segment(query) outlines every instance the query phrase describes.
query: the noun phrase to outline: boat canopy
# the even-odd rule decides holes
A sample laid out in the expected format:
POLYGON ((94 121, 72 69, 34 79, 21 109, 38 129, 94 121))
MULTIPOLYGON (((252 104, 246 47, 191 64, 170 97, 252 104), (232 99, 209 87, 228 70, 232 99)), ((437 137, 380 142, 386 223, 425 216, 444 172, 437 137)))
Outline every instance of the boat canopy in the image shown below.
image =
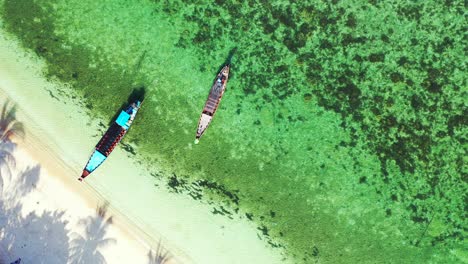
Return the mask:
POLYGON ((124 111, 121 111, 120 115, 118 117, 115 122, 122 127, 127 130, 129 129, 128 123, 127 125, 129 118, 130 120, 131 115, 124 111))
POLYGON ((106 156, 100 152, 96 150, 95 150, 90 159, 85 169, 89 172, 93 172, 106 158, 106 156))

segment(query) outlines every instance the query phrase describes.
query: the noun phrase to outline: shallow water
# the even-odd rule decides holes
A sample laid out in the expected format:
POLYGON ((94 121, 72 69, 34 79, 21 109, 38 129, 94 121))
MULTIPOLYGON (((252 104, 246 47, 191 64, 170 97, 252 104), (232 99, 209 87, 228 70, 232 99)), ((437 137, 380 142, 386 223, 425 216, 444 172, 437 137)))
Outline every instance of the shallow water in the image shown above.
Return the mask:
POLYGON ((147 90, 145 105, 125 140, 138 151, 141 159, 154 166, 155 174, 167 180, 173 190, 193 192, 191 181, 206 180, 223 186, 203 195, 203 199, 222 200, 229 215, 251 218, 259 226, 259 234, 273 246, 282 248, 298 262, 347 263, 385 261, 391 256, 395 262, 439 262, 466 258, 460 251, 466 219, 463 204, 466 188, 463 144, 466 140, 466 83, 462 41, 463 17, 463 2, 415 4, 393 1, 386 3, 339 1, 333 4, 323 1, 306 1, 301 3, 248 1, 243 3, 221 1, 217 3, 184 1, 166 2, 137 0, 77 1, 43 1, 39 4, 28 0, 4 2, 3 15, 7 28, 24 40, 25 45, 50 62, 48 74, 73 85, 102 116, 110 118, 134 88, 145 86, 147 90), (216 116, 198 146, 192 145, 199 115, 215 74, 233 48, 236 48, 228 88, 216 116))

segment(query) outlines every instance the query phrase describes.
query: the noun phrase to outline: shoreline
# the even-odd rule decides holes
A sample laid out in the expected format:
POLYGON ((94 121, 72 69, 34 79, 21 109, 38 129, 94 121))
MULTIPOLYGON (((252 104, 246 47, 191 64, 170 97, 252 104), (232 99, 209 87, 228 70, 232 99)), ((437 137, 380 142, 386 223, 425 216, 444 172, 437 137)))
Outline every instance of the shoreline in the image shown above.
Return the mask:
POLYGON ((178 263, 235 263, 244 262, 267 263, 285 263, 279 251, 273 249, 257 238, 258 233, 254 225, 245 221, 233 220, 210 214, 211 207, 186 197, 172 193, 163 188, 154 188, 154 179, 138 166, 122 151, 116 151, 108 161, 100 167, 99 171, 86 179, 83 187, 77 179, 93 148, 98 139, 96 135, 99 120, 94 120, 88 116, 86 111, 73 104, 61 101, 54 97, 54 92, 60 91, 58 84, 47 82, 41 74, 44 63, 29 52, 24 52, 16 43, 0 33, 0 55, 4 63, 0 67, 0 86, 3 96, 7 96, 18 105, 17 119, 27 125, 25 146, 41 164, 47 164, 47 169, 52 171, 65 185, 70 187, 92 206, 96 206, 101 201, 110 200, 109 212, 116 217, 113 225, 117 226, 140 242, 154 249, 161 243, 174 257, 178 263), (119 175, 118 182, 115 181, 114 175, 119 175), (140 205, 149 202, 152 206, 140 205), (18 52, 24 57, 18 58, 18 52), (132 192, 128 187, 138 191, 132 192), (128 195, 133 199, 129 202, 128 195), (134 177, 140 177, 136 182, 134 177))
MULTIPOLYGON (((69 189, 74 193, 78 194, 87 207, 93 209, 108 202, 105 198, 90 185, 85 183, 79 183, 77 184, 73 181, 76 179, 69 177, 60 177, 59 175, 71 174, 66 171, 75 171, 54 153, 53 150, 44 144, 39 144, 40 139, 30 132, 27 125, 25 126, 26 138, 20 141, 14 140, 20 150, 22 150, 32 157, 37 162, 47 169, 49 175, 69 189)), ((136 225, 135 225, 120 212, 110 205, 108 208, 108 212, 113 217, 113 221, 112 225, 118 228, 121 232, 125 234, 128 239, 138 241, 139 244, 148 251, 154 248, 157 243, 154 241, 150 243, 153 239, 136 225)), ((0 101, 5 97, 4 93, 0 88, 0 101)), ((26 116, 21 115, 23 119, 26 116)), ((31 122, 31 120, 27 120, 27 122, 31 122)))
MULTIPOLYGON (((22 107, 12 95, 4 87, 5 81, 5 68, 0 67, 0 101, 13 103, 16 107, 16 119, 24 124, 25 136, 23 140, 14 140, 19 150, 24 151, 34 160, 49 172, 48 175, 75 193, 79 195, 81 200, 86 203, 86 206, 92 210, 109 201, 95 188, 87 182, 89 178, 82 182, 76 181, 80 174, 80 170, 63 159, 60 155, 66 155, 61 147, 53 140, 47 141, 50 137, 45 129, 38 124, 22 107), (78 175, 73 178, 72 175, 78 175)), ((130 219, 116 208, 110 203, 108 209, 108 214, 113 217, 112 225, 118 229, 130 241, 135 241, 147 252, 157 250, 162 240, 165 246, 167 240, 162 237, 155 238, 154 234, 150 235, 143 230, 130 219)), ((170 263, 193 263, 185 254, 175 248, 168 249, 164 246, 164 250, 169 250, 173 259, 170 263)), ((5 47, 0 44, 0 56, 4 55, 5 47)), ((38 71, 32 75, 38 76, 38 71)), ((5 40, 0 39, 0 43, 5 40)))

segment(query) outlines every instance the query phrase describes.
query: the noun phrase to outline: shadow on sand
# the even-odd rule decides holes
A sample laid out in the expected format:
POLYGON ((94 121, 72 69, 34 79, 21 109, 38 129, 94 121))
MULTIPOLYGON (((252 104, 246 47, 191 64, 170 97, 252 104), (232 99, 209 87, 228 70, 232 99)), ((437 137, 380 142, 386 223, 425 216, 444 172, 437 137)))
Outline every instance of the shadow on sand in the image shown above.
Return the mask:
POLYGON ((16 161, 12 153, 17 145, 10 140, 16 135, 21 138, 24 136, 24 131, 22 123, 16 120, 16 106, 11 104, 9 101, 6 101, 3 106, 0 116, 0 194, 2 194, 4 183, 6 177, 11 177, 11 167, 16 167, 16 161))
POLYGON ((164 264, 168 263, 171 259, 172 257, 170 253, 165 249, 163 247, 160 240, 160 243, 159 241, 158 245, 155 252, 154 252, 151 250, 149 251, 147 256, 148 256, 149 261, 148 264, 164 264))
POLYGON ((13 175, 12 169, 16 167, 16 160, 13 154, 17 145, 11 141, 13 137, 24 137, 24 131, 22 123, 16 120, 16 107, 8 101, 3 106, 0 115, 0 242, 0 246, 8 252, 6 256, 1 256, 9 259, 0 259, 0 263, 9 263, 15 260, 20 256, 25 263, 58 263, 66 263, 68 258, 68 231, 66 228, 67 222, 61 219, 65 212, 63 211, 43 211, 40 215, 35 212, 31 212, 23 217, 23 205, 20 200, 30 193, 36 186, 39 180, 41 169, 39 165, 27 168, 17 175, 13 175))
POLYGON ((107 217, 108 202, 96 209, 96 215, 88 217, 79 221, 79 224, 85 227, 85 236, 76 233, 72 233, 75 238, 71 241, 71 249, 70 247, 71 256, 70 256, 72 263, 84 263, 103 264, 107 262, 105 260, 99 249, 117 241, 112 238, 108 238, 106 235, 108 226, 112 224, 112 217, 107 217))
POLYGON ((53 264, 66 263, 68 259, 68 234, 69 232, 66 227, 69 222, 61 220, 66 211, 51 211, 45 210, 41 213, 31 212, 23 217, 23 204, 20 202, 21 198, 29 194, 35 187, 39 179, 41 169, 39 165, 28 168, 17 177, 11 180, 5 181, 5 188, 0 200, 0 230, 1 246, 7 250, 12 259, 3 260, 7 263, 13 261, 19 257, 26 263, 53 264))

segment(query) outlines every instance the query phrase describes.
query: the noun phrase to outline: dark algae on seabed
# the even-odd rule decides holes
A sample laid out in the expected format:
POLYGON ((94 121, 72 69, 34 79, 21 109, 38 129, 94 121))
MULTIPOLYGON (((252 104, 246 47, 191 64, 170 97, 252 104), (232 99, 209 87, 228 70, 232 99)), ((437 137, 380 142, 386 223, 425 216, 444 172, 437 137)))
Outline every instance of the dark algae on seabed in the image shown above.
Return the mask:
POLYGON ((194 199, 218 199, 215 212, 250 219, 258 225, 260 238, 280 248, 293 263, 464 263, 468 258, 464 245, 466 233, 467 168, 465 164, 467 131, 467 91, 464 37, 466 33, 465 10, 463 1, 228 1, 181 1, 111 0, 104 1, 22 0, 2 0, 2 25, 48 63, 47 76, 57 78, 79 91, 92 108, 106 117, 118 107, 118 103, 134 87, 145 86, 153 94, 145 100, 145 108, 125 141, 138 146, 139 158, 160 168, 157 173, 175 190, 187 189, 194 199), (229 97, 224 98, 216 118, 203 138, 211 143, 192 147, 193 129, 219 63, 218 58, 225 56, 235 45, 238 49, 232 67, 236 69, 230 79, 229 97))

